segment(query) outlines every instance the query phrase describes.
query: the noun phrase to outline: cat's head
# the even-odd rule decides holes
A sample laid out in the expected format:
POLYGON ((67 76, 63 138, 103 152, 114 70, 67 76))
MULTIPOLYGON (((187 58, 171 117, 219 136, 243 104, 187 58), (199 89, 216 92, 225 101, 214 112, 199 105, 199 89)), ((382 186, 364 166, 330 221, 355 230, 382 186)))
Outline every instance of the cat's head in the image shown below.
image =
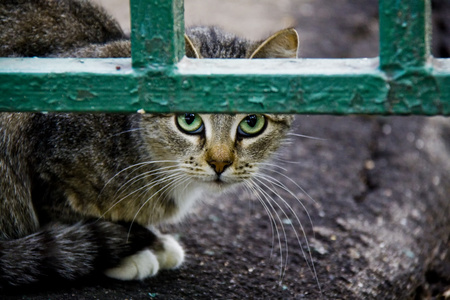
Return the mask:
MULTIPOLYGON (((283 142, 293 120, 293 116, 289 115, 257 114, 201 114, 188 112, 180 114, 154 115, 143 115, 144 120, 148 118, 147 124, 151 124, 144 133, 147 143, 151 145, 152 158, 158 161, 173 162, 167 164, 175 165, 177 169, 177 175, 170 175, 178 180, 181 184, 174 183, 171 188, 172 198, 180 206, 180 211, 184 211, 183 206, 188 206, 189 199, 195 199, 201 190, 216 193, 228 187, 250 180, 283 142)), ((198 27, 187 30, 186 41, 186 53, 188 57, 201 58, 292 58, 297 56, 298 44, 298 36, 294 29, 281 30, 265 40, 256 43, 241 39, 233 35, 227 34, 213 27, 198 27)))

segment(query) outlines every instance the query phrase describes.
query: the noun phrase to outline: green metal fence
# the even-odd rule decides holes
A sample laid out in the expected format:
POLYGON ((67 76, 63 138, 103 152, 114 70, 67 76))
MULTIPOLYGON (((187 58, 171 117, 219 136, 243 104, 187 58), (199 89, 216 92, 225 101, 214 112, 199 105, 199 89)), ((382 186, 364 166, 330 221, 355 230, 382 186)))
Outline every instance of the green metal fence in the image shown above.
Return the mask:
POLYGON ((429 0, 379 0, 380 26, 380 54, 378 58, 356 59, 231 60, 209 59, 196 60, 184 58, 184 17, 183 0, 130 0, 132 29, 132 59, 114 59, 0 58, 0 111, 74 111, 135 112, 142 109, 148 112, 184 112, 189 111, 218 113, 253 112, 328 114, 399 114, 450 115, 450 59, 436 59, 430 56, 430 26, 431 12, 429 0))

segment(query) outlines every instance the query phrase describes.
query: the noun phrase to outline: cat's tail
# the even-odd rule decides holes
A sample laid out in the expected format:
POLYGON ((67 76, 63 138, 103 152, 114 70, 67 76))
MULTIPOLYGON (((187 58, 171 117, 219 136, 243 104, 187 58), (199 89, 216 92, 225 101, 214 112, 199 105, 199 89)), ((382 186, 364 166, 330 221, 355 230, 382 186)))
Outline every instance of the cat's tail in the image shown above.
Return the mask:
POLYGON ((79 223, 72 225, 67 225, 58 223, 47 226, 35 233, 19 239, 7 241, 0 241, 0 289, 35 283, 45 279, 56 277, 67 279, 76 279, 89 274, 96 270, 104 270, 118 265, 121 259, 137 252, 157 242, 157 236, 142 226, 134 224, 130 233, 128 225, 102 221, 79 223))

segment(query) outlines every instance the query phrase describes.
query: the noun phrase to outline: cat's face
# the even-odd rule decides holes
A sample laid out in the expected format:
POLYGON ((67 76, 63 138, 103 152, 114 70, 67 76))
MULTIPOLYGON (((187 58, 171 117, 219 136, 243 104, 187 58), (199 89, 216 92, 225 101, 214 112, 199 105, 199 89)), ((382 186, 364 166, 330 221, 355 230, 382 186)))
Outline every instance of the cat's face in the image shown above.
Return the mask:
POLYGON ((236 115, 216 114, 200 114, 187 113, 175 115, 143 115, 143 131, 145 143, 148 147, 149 156, 158 166, 165 184, 165 192, 173 201, 174 207, 165 218, 168 221, 175 220, 187 213, 192 204, 205 193, 212 194, 218 194, 251 178, 266 163, 268 158, 279 148, 293 120, 293 116, 285 115, 240 114, 236 115))
MULTIPOLYGON (((207 190, 214 192, 244 181, 252 176, 280 145, 293 120, 292 116, 285 115, 251 114, 247 115, 243 114, 232 115, 220 114, 200 114, 187 113, 176 115, 157 116, 159 132, 155 133, 151 127, 145 136, 151 146, 152 158, 159 161, 176 161, 180 173, 188 177, 193 182, 207 190)), ((146 118, 152 118, 151 123, 155 122, 153 115, 146 118)))
MULTIPOLYGON (((173 155, 179 158, 179 170, 201 185, 212 191, 220 190, 249 178, 258 170, 261 165, 278 147, 294 117, 290 116, 263 114, 240 114, 236 115, 226 114, 207 114, 185 113, 166 117, 163 125, 166 136, 170 137, 167 147, 157 154, 159 160, 171 160, 173 155)), ((257 42, 251 42, 226 33, 215 27, 195 27, 187 30, 185 37, 187 57, 195 58, 292 58, 297 56, 298 44, 298 37, 296 31, 292 29, 286 29, 278 32, 263 41, 257 42)))

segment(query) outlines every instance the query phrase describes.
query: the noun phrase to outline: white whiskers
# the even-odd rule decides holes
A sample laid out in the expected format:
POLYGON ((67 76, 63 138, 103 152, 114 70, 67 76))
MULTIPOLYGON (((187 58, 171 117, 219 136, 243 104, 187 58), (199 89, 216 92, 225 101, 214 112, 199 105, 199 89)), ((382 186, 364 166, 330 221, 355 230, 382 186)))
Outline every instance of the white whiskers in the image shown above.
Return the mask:
POLYGON ((321 138, 305 135, 295 133, 291 132, 287 133, 288 136, 294 136, 304 138, 316 140, 325 141, 328 139, 321 138))
POLYGON ((124 200, 132 196, 136 199, 147 193, 154 187, 159 184, 163 184, 167 181, 174 178, 177 174, 178 162, 174 160, 163 160, 159 161, 148 161, 132 165, 118 172, 105 184, 98 197, 100 197, 111 182, 124 173, 127 175, 122 179, 125 180, 128 178, 134 173, 141 169, 155 164, 170 163, 175 164, 170 166, 160 167, 144 172, 142 172, 126 181, 126 182, 119 185, 113 196, 113 200, 114 204, 109 207, 101 216, 100 218, 102 218, 115 207, 124 200), (130 189, 140 181, 147 179, 152 176, 152 180, 149 180, 144 184, 130 191, 130 189), (128 191, 128 194, 124 194, 128 191))
MULTIPOLYGON (((280 276, 280 282, 283 280, 288 260, 288 243, 286 231, 281 218, 277 211, 272 204, 273 200, 268 193, 259 186, 252 181, 254 180, 248 180, 247 183, 249 188, 256 192, 255 194, 260 202, 263 206, 268 214, 272 225, 273 226, 272 233, 274 228, 277 236, 279 246, 280 258, 280 267, 281 271, 280 276), (279 222, 284 238, 285 250, 286 256, 283 260, 283 248, 281 240, 281 236, 277 225, 277 221, 279 222), (275 219, 274 214, 276 217, 275 219)), ((287 217, 283 209, 281 208, 283 215, 287 217)), ((279 206, 275 201, 275 205, 279 206)), ((272 249, 274 244, 272 241, 272 249)))
POLYGON ((106 182, 104 186, 100 192, 98 196, 99 199, 103 192, 109 185, 109 184, 119 176, 124 173, 125 173, 131 169, 135 169, 130 172, 125 178, 129 177, 132 174, 142 168, 153 164, 170 163, 178 163, 178 161, 174 160, 163 160, 159 161, 147 161, 131 165, 125 168, 118 172, 106 182))
POLYGON ((119 136, 119 135, 128 133, 137 131, 144 130, 144 128, 135 128, 127 130, 126 130, 115 134, 111 136, 114 137, 119 136))
MULTIPOLYGON (((267 212, 272 227, 272 235, 276 233, 280 251, 280 267, 281 265, 280 283, 283 279, 288 265, 288 258, 289 250, 285 225, 282 218, 289 220, 289 224, 295 236, 303 257, 315 280, 320 292, 322 292, 315 267, 311 247, 308 240, 306 231, 297 213, 294 209, 283 197, 280 191, 288 193, 291 197, 297 201, 307 216, 311 227, 313 226, 311 217, 305 206, 295 193, 290 190, 287 186, 278 179, 266 173, 259 172, 253 175, 253 178, 245 181, 245 187, 254 193, 259 201, 267 212), (303 237, 306 249, 306 253, 298 231, 297 225, 303 237), (284 243, 285 250, 281 249, 284 243), (281 228, 281 231, 277 228, 281 228)), ((315 202, 313 198, 308 193, 289 177, 281 172, 273 169, 280 169, 286 172, 286 169, 275 164, 267 163, 258 163, 257 165, 266 166, 268 170, 281 176, 291 182, 305 195, 310 199, 315 202)))
MULTIPOLYGON (((155 201, 159 202, 164 191, 165 200, 166 198, 167 200, 167 194, 170 194, 170 190, 171 191, 180 185, 185 183, 191 179, 187 176, 183 174, 174 174, 177 176, 173 176, 170 178, 163 178, 170 183, 166 184, 164 183, 166 182, 159 183, 165 185, 158 190, 154 192, 152 192, 151 196, 144 201, 144 202, 139 208, 135 214, 131 223, 129 227, 128 236, 130 235, 132 226, 134 223, 139 213, 140 213, 144 206, 148 204, 152 199, 155 195, 159 195, 157 200, 155 201)), ((152 189, 150 188, 147 190, 149 191, 152 189)))

